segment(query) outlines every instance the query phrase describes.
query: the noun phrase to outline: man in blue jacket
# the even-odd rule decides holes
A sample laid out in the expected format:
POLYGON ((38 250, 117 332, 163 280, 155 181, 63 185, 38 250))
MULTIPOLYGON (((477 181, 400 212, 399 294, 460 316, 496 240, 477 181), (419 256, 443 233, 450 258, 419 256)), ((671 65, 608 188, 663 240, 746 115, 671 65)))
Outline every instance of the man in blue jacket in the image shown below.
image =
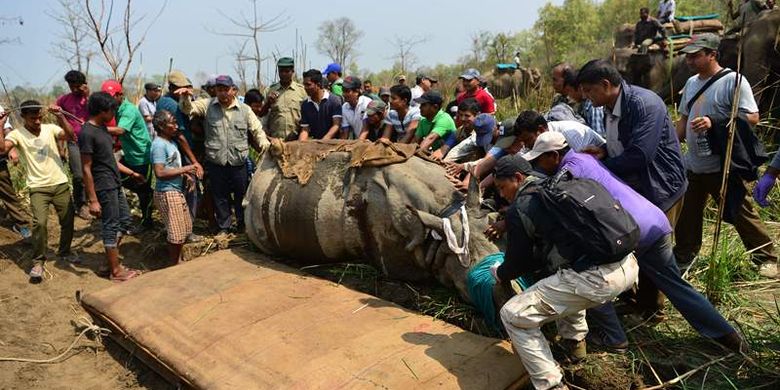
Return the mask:
MULTIPOLYGON (((626 83, 613 65, 606 60, 591 60, 580 69, 577 79, 585 95, 592 101, 594 106, 603 106, 607 142, 605 147, 593 147, 583 150, 603 160, 604 165, 632 188, 664 212, 673 228, 682 209, 682 200, 687 187, 687 181, 679 141, 663 100, 652 91, 626 83)), ((641 314, 645 317, 655 315, 662 319, 663 297, 648 278, 640 276, 637 301, 641 314)))

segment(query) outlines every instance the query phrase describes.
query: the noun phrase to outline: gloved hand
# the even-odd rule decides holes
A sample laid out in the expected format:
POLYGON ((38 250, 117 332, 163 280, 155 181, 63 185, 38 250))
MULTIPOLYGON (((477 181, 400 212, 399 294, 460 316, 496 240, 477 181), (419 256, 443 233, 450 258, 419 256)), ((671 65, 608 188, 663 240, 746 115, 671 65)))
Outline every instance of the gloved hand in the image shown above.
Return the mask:
POLYGON ((501 263, 497 262, 495 262, 490 268, 491 275, 493 276, 497 283, 500 283, 501 281, 497 274, 497 270, 501 263))
POLYGON ((756 202, 762 207, 766 207, 770 205, 769 201, 766 200, 767 196, 775 184, 776 180, 775 176, 765 173, 760 179, 757 184, 753 192, 753 197, 756 202))

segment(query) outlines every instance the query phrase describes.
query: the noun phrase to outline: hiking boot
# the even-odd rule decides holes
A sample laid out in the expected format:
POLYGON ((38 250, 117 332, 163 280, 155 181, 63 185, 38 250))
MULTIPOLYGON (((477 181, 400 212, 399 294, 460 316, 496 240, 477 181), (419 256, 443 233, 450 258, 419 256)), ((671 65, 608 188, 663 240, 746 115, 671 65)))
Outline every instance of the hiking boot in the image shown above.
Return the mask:
POLYGON ((561 339, 559 345, 566 357, 570 363, 577 363, 585 358, 587 354, 586 342, 585 339, 579 341, 570 339, 561 339))
POLYGON ((59 259, 63 261, 65 261, 72 264, 81 264, 82 260, 80 256, 74 252, 64 255, 60 255, 59 259))
POLYGON ((14 225, 12 228, 13 231, 20 235, 23 240, 27 240, 31 238, 31 233, 30 229, 26 226, 14 225))
POLYGON ((620 343, 614 344, 608 343, 605 341, 605 337, 602 331, 597 330, 589 332, 586 338, 587 344, 593 346, 597 349, 611 353, 618 354, 625 354, 628 350, 629 343, 626 341, 620 343))
POLYGON ((29 274, 29 282, 35 284, 42 282, 44 273, 44 269, 42 265, 34 265, 30 271, 29 274))
POLYGON ((736 331, 722 337, 713 339, 718 343, 730 351, 735 352, 741 354, 749 354, 751 351, 750 347, 741 335, 736 331))
POLYGON ((93 218, 89 211, 89 207, 85 205, 81 206, 76 214, 76 216, 86 221, 91 221, 93 218))

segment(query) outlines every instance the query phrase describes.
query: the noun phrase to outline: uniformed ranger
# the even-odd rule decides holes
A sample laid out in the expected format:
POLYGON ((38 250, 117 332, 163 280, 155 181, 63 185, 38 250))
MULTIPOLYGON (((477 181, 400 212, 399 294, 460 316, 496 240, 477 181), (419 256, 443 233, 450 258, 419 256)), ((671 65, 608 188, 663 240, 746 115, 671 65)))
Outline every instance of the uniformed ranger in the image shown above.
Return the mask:
POLYGON ((277 62, 279 82, 271 85, 265 93, 266 98, 259 113, 260 117, 268 116, 267 120, 268 134, 272 137, 287 140, 297 139, 297 128, 301 115, 301 104, 307 97, 303 85, 294 80, 294 60, 289 57, 282 57, 277 62))

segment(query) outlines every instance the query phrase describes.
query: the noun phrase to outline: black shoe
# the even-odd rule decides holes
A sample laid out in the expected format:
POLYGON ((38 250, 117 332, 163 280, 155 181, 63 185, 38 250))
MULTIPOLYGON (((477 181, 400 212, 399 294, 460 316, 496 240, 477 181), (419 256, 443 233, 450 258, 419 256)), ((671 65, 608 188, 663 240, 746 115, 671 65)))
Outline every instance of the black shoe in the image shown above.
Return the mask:
POLYGON ((751 350, 750 346, 738 332, 736 331, 722 337, 713 339, 718 343, 727 349, 733 352, 741 354, 750 354, 751 350))

